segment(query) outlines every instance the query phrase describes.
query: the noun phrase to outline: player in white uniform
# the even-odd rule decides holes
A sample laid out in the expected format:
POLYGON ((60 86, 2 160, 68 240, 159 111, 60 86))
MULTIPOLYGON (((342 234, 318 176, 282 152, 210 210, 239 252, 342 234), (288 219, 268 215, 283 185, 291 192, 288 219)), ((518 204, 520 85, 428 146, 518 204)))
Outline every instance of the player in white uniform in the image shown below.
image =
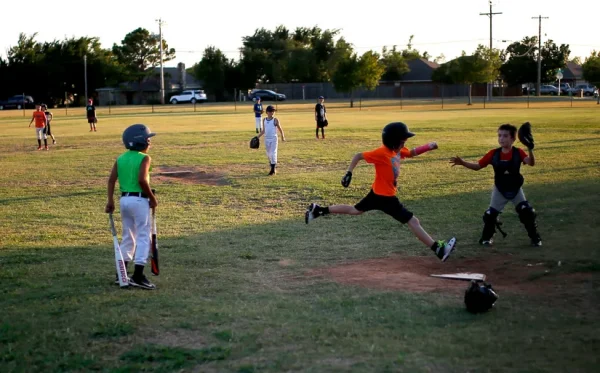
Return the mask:
POLYGON ((267 116, 263 120, 263 124, 260 132, 258 138, 264 135, 265 139, 265 145, 267 156, 269 160, 271 168, 268 176, 276 174, 277 156, 278 140, 277 129, 281 133, 282 141, 286 141, 284 133, 278 119, 273 116, 276 110, 273 106, 269 105, 266 110, 267 116))

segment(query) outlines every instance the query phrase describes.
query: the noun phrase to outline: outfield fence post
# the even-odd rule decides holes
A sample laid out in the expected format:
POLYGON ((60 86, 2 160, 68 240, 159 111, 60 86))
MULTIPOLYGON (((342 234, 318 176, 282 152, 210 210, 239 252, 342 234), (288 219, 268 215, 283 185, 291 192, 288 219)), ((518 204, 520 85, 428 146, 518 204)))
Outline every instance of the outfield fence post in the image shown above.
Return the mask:
POLYGON ((196 102, 194 102, 193 106, 194 104, 194 112, 196 112, 196 102))
POLYGON ((444 84, 442 84, 441 87, 441 99, 442 107, 440 108, 444 109, 444 84))
POLYGON ((154 113, 154 105, 152 102, 151 107, 152 113, 154 113))
POLYGON ((486 96, 483 96, 483 108, 486 109, 486 96))
POLYGON ((574 95, 570 94, 571 98, 570 103, 571 109, 573 106, 573 96, 574 95))
POLYGON ((530 106, 530 96, 529 91, 528 89, 527 96, 527 108, 531 107, 530 106))
POLYGON ((233 98, 234 104, 234 111, 237 112, 237 90, 238 89, 234 88, 234 94, 233 98))
POLYGON ((362 111, 362 90, 360 90, 359 93, 359 111, 362 111))
POLYGON ((401 84, 400 89, 400 107, 402 111, 403 108, 403 87, 401 84))

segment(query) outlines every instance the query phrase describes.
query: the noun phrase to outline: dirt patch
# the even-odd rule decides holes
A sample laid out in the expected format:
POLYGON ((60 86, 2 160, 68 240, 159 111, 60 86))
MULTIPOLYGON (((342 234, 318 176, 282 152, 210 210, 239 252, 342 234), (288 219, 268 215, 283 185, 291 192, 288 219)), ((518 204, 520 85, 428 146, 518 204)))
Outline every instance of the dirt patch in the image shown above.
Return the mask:
POLYGON ((226 178, 224 174, 219 172, 207 170, 192 166, 183 166, 177 167, 161 166, 152 170, 152 180, 167 183, 199 184, 217 186, 229 185, 230 183, 226 178))
POLYGON ((328 278, 339 283, 370 288, 393 290, 403 290, 413 292, 427 292, 448 291, 463 292, 467 286, 467 282, 463 281, 434 278, 430 274, 442 274, 466 272, 475 273, 482 273, 486 275, 486 281, 492 284, 496 289, 516 293, 534 294, 541 293, 559 293, 568 291, 578 285, 582 287, 591 282, 592 278, 591 273, 561 273, 557 267, 542 263, 529 263, 517 260, 507 256, 490 256, 466 259, 451 259, 447 262, 443 263, 430 256, 420 257, 393 256, 386 258, 372 259, 348 263, 333 267, 314 269, 306 273, 307 276, 328 278))

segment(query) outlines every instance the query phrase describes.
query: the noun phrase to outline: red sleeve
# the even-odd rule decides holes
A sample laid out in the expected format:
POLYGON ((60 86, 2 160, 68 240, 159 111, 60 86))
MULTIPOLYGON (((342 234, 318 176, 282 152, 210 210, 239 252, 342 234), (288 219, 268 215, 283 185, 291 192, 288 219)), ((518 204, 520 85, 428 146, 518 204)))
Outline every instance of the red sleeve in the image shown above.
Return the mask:
POLYGON ((407 147, 403 147, 400 151, 400 155, 401 159, 407 158, 411 157, 411 152, 407 147))
POLYGON ((487 167, 490 163, 491 164, 494 153, 496 149, 492 149, 481 158, 478 162, 479 166, 483 168, 487 167))
POLYGON ((528 156, 528 155, 524 150, 519 148, 519 151, 522 163, 528 156))

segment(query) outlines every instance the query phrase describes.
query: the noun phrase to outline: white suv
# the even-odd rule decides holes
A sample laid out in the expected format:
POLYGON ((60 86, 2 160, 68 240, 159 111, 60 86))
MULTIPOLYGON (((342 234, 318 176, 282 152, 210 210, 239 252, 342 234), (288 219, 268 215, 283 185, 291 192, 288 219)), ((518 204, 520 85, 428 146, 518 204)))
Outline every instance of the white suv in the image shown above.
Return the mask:
POLYGON ((203 90, 187 90, 175 95, 170 98, 170 103, 175 104, 189 102, 193 104, 200 102, 205 102, 207 99, 207 97, 203 90))

